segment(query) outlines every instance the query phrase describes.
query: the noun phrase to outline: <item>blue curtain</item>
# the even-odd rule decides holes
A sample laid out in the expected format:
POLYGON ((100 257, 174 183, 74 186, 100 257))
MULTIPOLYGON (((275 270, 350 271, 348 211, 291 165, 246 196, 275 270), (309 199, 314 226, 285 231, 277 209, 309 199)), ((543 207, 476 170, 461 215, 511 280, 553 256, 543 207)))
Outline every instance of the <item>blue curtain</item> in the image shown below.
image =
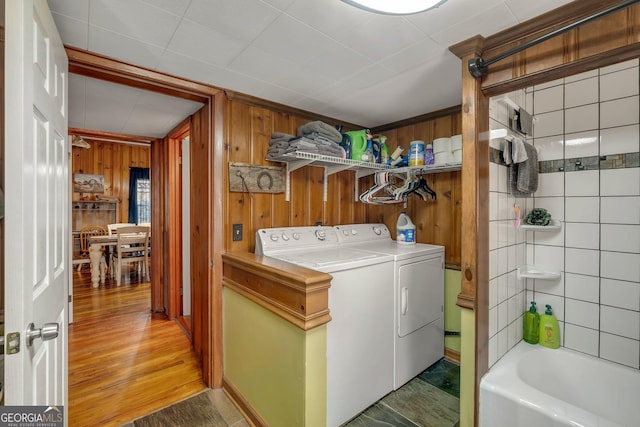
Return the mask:
POLYGON ((137 224, 138 220, 138 211, 137 188, 137 181, 140 179, 149 179, 150 172, 148 168, 130 167, 129 194, 129 203, 128 222, 133 224, 137 224))

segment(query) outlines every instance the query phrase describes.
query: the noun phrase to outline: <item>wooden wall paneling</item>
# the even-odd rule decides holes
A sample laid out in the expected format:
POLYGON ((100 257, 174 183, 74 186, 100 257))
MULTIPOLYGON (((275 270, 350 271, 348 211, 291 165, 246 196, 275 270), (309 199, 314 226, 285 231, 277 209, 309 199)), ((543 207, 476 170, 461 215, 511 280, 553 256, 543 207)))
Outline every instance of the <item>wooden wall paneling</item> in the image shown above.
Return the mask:
MULTIPOLYGON (((270 227, 286 227, 290 225, 290 210, 289 203, 285 199, 285 193, 281 193, 279 194, 273 194, 271 198, 271 223, 270 227)), ((295 130, 293 127, 289 114, 278 112, 272 112, 272 133, 275 132, 286 133, 291 135, 295 135, 295 130)), ((264 161, 266 165, 272 165, 284 168, 284 163, 264 161)), ((252 235, 253 243, 251 250, 255 249, 255 239, 252 235)))
POLYGON ((289 206, 290 210, 289 214, 291 226, 305 226, 309 225, 308 221, 310 205, 309 200, 309 195, 310 187, 308 183, 309 176, 308 171, 311 167, 303 167, 290 173, 290 197, 289 206))
MULTIPOLYGON (((268 163, 265 159, 269 146, 269 142, 271 138, 273 124, 271 111, 265 108, 253 107, 251 109, 251 146, 252 158, 249 164, 258 165, 265 165, 268 163)), ((243 247, 245 251, 252 252, 254 249, 254 231, 258 229, 271 227, 272 222, 271 211, 272 194, 264 193, 254 193, 250 199, 252 215, 251 222, 244 225, 243 247)))
POLYGON ((167 252, 164 248, 164 230, 166 230, 166 224, 164 215, 166 203, 164 187, 155 183, 159 183, 166 182, 165 175, 166 164, 164 150, 164 144, 159 141, 150 146, 152 162, 156 166, 150 169, 151 189, 151 224, 152 230, 156 230, 151 235, 151 247, 153 252, 151 266, 151 311, 155 313, 160 312, 164 312, 163 290, 163 285, 166 281, 164 272, 166 263, 167 252))
POLYGON ((323 225, 334 225, 339 223, 341 198, 340 189, 340 182, 339 178, 341 174, 339 173, 328 176, 327 188, 327 192, 329 196, 327 202, 324 204, 323 225))
POLYGON ((450 229, 450 249, 446 255, 446 262, 453 264, 449 267, 460 269, 461 261, 462 235, 461 231, 462 213, 462 174, 458 172, 451 174, 452 184, 452 200, 453 200, 451 216, 452 216, 452 225, 450 229))
POLYGON ((591 56, 599 53, 607 49, 614 49, 628 44, 629 19, 629 10, 625 9, 610 15, 584 25, 574 30, 578 33, 578 47, 579 53, 578 58, 591 56))
MULTIPOLYGON (((511 57, 490 66, 489 71, 482 79, 482 87, 486 94, 495 95, 574 74, 632 58, 637 55, 638 48, 632 45, 640 41, 640 21, 638 17, 640 6, 636 5, 584 25, 525 50, 516 57, 511 57), (518 67, 520 63, 525 63, 525 71, 520 73, 518 67), (590 58, 592 60, 578 62, 590 58)), ((483 40, 484 46, 482 57, 488 59, 512 46, 546 33, 563 25, 577 21, 616 3, 615 1, 592 2, 585 0, 576 0, 549 13, 506 30, 483 40)), ((465 45, 466 41, 450 48, 454 51, 458 46, 465 45)), ((465 66, 463 72, 468 73, 465 66)))
MULTIPOLYGON (((213 256, 210 252, 212 202, 211 197, 211 164, 212 156, 210 140, 211 111, 207 104, 192 116, 192 123, 190 135, 190 192, 191 196, 190 211, 191 233, 190 239, 191 245, 190 251, 191 287, 193 298, 198 304, 193 310, 192 321, 192 341, 195 352, 201 360, 209 360, 214 364, 219 362, 211 359, 211 342, 210 338, 211 328, 210 293, 209 293, 212 271, 211 261, 213 256)), ((212 366, 203 362, 203 377, 209 382, 212 366)), ((216 267, 221 269, 221 265, 216 267)))
MULTIPOLYGON (((150 147, 136 146, 113 142, 86 139, 92 146, 88 149, 76 147, 72 147, 72 173, 103 174, 105 182, 105 196, 118 196, 119 202, 116 222, 128 222, 129 178, 129 168, 133 166, 142 167, 150 167, 150 147)), ((73 192, 73 200, 78 200, 79 194, 73 192)), ((93 195, 84 195, 89 197, 93 195)))
POLYGON ((640 8, 629 8, 629 44, 640 42, 640 8))
MULTIPOLYGON (((320 223, 324 224, 325 222, 324 183, 324 168, 318 167, 308 167, 309 177, 308 181, 309 185, 309 210, 307 222, 307 225, 315 225, 320 223)), ((337 194, 332 194, 328 193, 327 198, 335 198, 340 196, 337 194)))
POLYGON ((120 217, 123 222, 128 222, 129 196, 129 185, 130 167, 133 167, 131 152, 131 146, 119 146, 121 159, 120 164, 120 174, 119 193, 125 195, 126 193, 126 197, 122 197, 119 205, 120 217))
MULTIPOLYGON (((231 101, 228 105, 228 125, 229 133, 227 157, 224 174, 226 181, 228 179, 228 162, 252 163, 252 133, 251 106, 231 101)), ((247 235, 251 229, 252 217, 252 200, 248 192, 229 192, 228 181, 225 184, 225 193, 227 194, 228 206, 224 238, 226 249, 232 251, 242 251, 249 250, 248 241, 245 237, 242 241, 232 241, 232 224, 243 224, 244 234, 247 235)))
MULTIPOLYGON (((292 226, 309 226, 310 225, 311 193, 313 186, 310 181, 313 175, 312 169, 318 169, 314 167, 303 167, 291 173, 290 188, 290 200, 289 205, 290 211, 289 215, 292 226)), ((303 124, 309 121, 298 117, 291 116, 292 134, 296 135, 297 128, 303 124)))
POLYGON ((180 301, 180 287, 179 285, 182 281, 182 223, 181 219, 182 203, 182 183, 180 163, 181 153, 181 140, 167 137, 163 141, 167 146, 167 179, 164 184, 168 194, 167 203, 167 221, 168 229, 173 231, 166 234, 166 250, 169 255, 168 262, 166 267, 168 284, 167 291, 167 315, 171 320, 179 316, 181 312, 180 301))
MULTIPOLYGON (((4 158, 4 105, 4 65, 0 69, 0 188, 5 189, 4 174, 5 163, 4 158)), ((0 226, 0 305, 0 309, 5 310, 4 303, 4 221, 0 221, 0 226)), ((0 27, 0 64, 4 64, 4 27, 0 27)))

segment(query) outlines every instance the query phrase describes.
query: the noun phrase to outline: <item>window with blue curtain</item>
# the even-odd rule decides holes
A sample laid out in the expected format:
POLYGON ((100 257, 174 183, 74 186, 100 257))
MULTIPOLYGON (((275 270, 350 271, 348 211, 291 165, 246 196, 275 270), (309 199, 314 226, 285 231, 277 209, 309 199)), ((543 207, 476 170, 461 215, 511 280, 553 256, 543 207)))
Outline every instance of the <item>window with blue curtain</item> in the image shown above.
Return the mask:
POLYGON ((128 222, 134 224, 147 223, 151 223, 151 206, 150 183, 150 173, 148 168, 130 167, 129 195, 129 205, 128 222))

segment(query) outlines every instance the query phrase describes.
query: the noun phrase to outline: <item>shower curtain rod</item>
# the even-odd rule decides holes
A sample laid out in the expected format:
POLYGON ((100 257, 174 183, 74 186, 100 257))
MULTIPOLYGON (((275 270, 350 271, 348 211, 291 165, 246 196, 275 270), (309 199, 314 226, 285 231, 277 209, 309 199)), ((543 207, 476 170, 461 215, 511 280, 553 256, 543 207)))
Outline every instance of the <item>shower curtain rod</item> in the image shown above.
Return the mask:
POLYGON ((640 2, 640 0, 627 0, 618 4, 611 6, 596 13, 560 28, 523 44, 510 49, 490 59, 484 60, 480 57, 475 57, 469 60, 468 65, 468 69, 471 75, 476 78, 483 76, 487 72, 488 66, 515 54, 530 47, 573 29, 584 24, 605 16, 617 11, 628 7, 636 3, 640 2))

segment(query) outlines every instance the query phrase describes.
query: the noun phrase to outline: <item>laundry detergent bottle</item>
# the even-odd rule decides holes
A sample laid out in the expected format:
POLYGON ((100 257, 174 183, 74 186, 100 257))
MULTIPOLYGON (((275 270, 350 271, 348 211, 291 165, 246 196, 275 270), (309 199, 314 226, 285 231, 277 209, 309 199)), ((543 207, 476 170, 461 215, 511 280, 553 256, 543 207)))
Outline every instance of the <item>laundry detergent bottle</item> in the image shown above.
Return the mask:
POLYGON ((530 309, 525 313, 524 318, 524 322, 523 339, 528 343, 533 344, 537 344, 539 341, 539 329, 540 317, 537 311, 536 307, 536 303, 532 300, 530 309))
POLYGON ((551 306, 547 304, 545 313, 540 316, 539 331, 539 344, 546 347, 554 349, 559 348, 559 327, 557 318, 553 315, 551 306))
POLYGON ((398 217, 396 231, 397 229, 397 236, 396 240, 398 244, 415 244, 415 227, 411 220, 403 210, 398 217))

